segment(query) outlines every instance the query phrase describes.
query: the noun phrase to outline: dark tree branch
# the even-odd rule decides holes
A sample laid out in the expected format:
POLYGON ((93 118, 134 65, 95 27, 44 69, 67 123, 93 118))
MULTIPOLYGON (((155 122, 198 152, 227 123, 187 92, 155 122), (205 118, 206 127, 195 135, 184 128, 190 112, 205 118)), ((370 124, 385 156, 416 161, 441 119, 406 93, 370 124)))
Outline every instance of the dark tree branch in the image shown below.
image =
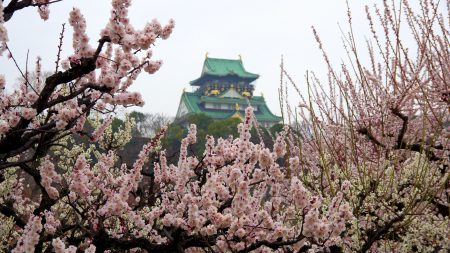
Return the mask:
POLYGON ((67 95, 66 96, 60 95, 55 99, 47 103, 46 108, 49 108, 60 103, 67 101, 75 97, 76 97, 84 92, 89 88, 95 90, 96 90, 107 93, 108 92, 112 89, 105 86, 100 86, 92 83, 88 83, 78 90, 67 95))
POLYGON ((143 237, 137 238, 112 238, 105 230, 101 230, 93 239, 93 243, 96 247, 96 252, 102 252, 108 249, 120 250, 121 251, 137 248, 143 249, 149 252, 171 253, 176 252, 184 252, 185 249, 193 247, 207 247, 216 243, 216 235, 208 237, 204 237, 193 235, 189 236, 178 228, 172 235, 174 239, 165 244, 155 244, 143 237))
POLYGON ((367 239, 365 242, 362 246, 360 251, 358 252, 366 252, 372 247, 373 243, 374 243, 380 239, 386 234, 387 234, 394 224, 400 221, 404 218, 403 215, 399 215, 383 225, 384 226, 377 226, 376 228, 366 231, 367 239))
POLYGON ((291 245, 296 243, 300 241, 305 238, 303 235, 300 236, 294 239, 283 241, 282 240, 280 241, 270 242, 265 240, 256 242, 252 244, 244 249, 240 251, 237 252, 239 253, 245 253, 250 252, 264 246, 268 247, 274 250, 281 248, 281 247, 291 245))
POLYGON ((9 4, 5 7, 3 11, 4 13, 4 21, 6 22, 10 20, 13 15, 15 11, 28 7, 32 4, 32 0, 23 0, 19 2, 18 0, 11 0, 9 4))
POLYGON ((390 110, 393 114, 401 119, 403 123, 402 122, 402 127, 399 132, 395 149, 400 149, 402 148, 403 140, 407 130, 408 124, 408 116, 407 116, 400 112, 397 108, 394 108, 390 110))
POLYGON ((15 12, 22 9, 29 7, 39 7, 43 5, 48 5, 62 1, 63 0, 56 0, 50 1, 47 3, 35 3, 34 4, 32 0, 20 0, 22 1, 16 0, 11 0, 9 4, 5 7, 3 11, 4 13, 4 21, 6 22, 10 20, 15 12))
POLYGON ((381 148, 386 148, 386 145, 385 145, 375 138, 375 137, 369 129, 364 127, 357 130, 357 132, 365 136, 371 141, 378 146, 383 147, 381 148))
POLYGON ((19 217, 18 216, 16 212, 12 207, 12 206, 7 203, 5 204, 0 205, 0 213, 8 217, 13 217, 15 224, 21 228, 24 228, 26 224, 26 222, 19 217))

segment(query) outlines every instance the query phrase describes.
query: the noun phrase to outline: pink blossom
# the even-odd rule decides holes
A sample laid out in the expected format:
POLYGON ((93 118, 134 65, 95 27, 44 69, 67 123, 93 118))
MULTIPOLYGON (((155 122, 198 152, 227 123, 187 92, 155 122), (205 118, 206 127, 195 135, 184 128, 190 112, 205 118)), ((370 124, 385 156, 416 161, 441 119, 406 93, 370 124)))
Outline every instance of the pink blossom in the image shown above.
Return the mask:
POLYGON ((42 162, 40 168, 39 166, 39 170, 41 177, 41 184, 45 189, 49 195, 50 198, 55 199, 59 197, 59 193, 55 187, 51 186, 52 182, 60 183, 61 179, 62 179, 60 175, 56 173, 53 163, 49 160, 51 159, 47 156, 42 162))
POLYGON ((64 243, 59 237, 52 240, 52 245, 54 249, 55 253, 75 253, 77 249, 72 246, 70 246, 67 250, 64 243))
POLYGON ((111 123, 112 121, 112 117, 108 117, 110 118, 104 120, 100 126, 92 133, 91 138, 92 141, 98 141, 103 134, 103 133, 106 129, 111 123))
POLYGON ((39 96, 33 91, 32 92, 28 92, 25 96, 26 100, 31 103, 33 103, 37 100, 39 96))
POLYGON ((72 132, 78 132, 82 131, 85 124, 86 118, 86 117, 84 114, 78 119, 76 124, 72 130, 72 132))
POLYGON ((72 179, 69 186, 71 193, 76 193, 80 198, 85 199, 89 196, 90 192, 88 185, 89 180, 87 176, 89 170, 89 166, 84 155, 80 155, 77 159, 73 168, 71 177, 72 179))
POLYGON ((28 120, 29 120, 33 119, 36 115, 36 110, 33 108, 23 108, 22 113, 22 117, 28 120))
MULTIPOLYGON (((73 8, 70 14, 69 20, 69 24, 73 27, 74 31, 73 36, 73 47, 78 55, 83 58, 83 57, 87 57, 91 56, 94 50, 89 44, 89 39, 86 33, 86 21, 84 17, 78 8, 73 8)), ((69 61, 74 61, 73 59, 69 61)))
POLYGON ((39 239, 39 235, 42 229, 41 218, 38 216, 31 215, 16 246, 11 252, 14 253, 33 253, 35 250, 35 245, 38 243, 39 239))
POLYGON ((10 127, 8 123, 4 121, 0 121, 0 135, 4 134, 9 131, 10 127))
POLYGON ((150 74, 152 74, 159 70, 162 64, 162 61, 149 61, 144 68, 144 70, 150 74))
POLYGON ((45 232, 49 234, 53 234, 55 233, 57 228, 61 225, 60 221, 54 216, 53 212, 47 210, 44 212, 45 216, 45 222, 44 226, 45 232))
POLYGON ((291 181, 291 187, 290 191, 291 191, 293 201, 296 207, 300 209, 303 209, 308 206, 309 202, 309 195, 310 195, 301 182, 297 177, 293 177, 291 181))
POLYGON ((57 120, 56 123, 56 128, 60 130, 64 130, 68 123, 66 121, 62 120, 57 120))
POLYGON ((170 34, 171 34, 173 29, 175 25, 175 21, 172 19, 170 19, 168 24, 162 29, 161 33, 161 37, 162 39, 166 39, 169 38, 170 34))
POLYGON ((96 251, 96 247, 92 244, 87 248, 86 248, 84 252, 87 253, 95 253, 96 251))
POLYGON ((61 65, 62 69, 67 70, 70 68, 70 61, 69 59, 65 59, 61 61, 61 65))

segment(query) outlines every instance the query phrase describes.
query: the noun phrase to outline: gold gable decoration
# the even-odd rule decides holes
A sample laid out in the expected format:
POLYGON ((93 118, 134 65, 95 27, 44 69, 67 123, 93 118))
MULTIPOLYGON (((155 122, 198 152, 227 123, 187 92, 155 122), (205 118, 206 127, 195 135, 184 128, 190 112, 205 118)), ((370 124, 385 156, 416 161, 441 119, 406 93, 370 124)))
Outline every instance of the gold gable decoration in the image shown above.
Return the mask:
POLYGON ((240 120, 240 121, 244 121, 244 117, 237 111, 229 118, 236 118, 240 120))
POLYGON ((212 90, 211 90, 210 94, 212 95, 216 95, 216 96, 220 94, 220 90, 216 89, 212 90))
POLYGON ((242 96, 246 97, 250 97, 251 96, 250 92, 246 91, 244 91, 243 93, 242 91, 242 96))

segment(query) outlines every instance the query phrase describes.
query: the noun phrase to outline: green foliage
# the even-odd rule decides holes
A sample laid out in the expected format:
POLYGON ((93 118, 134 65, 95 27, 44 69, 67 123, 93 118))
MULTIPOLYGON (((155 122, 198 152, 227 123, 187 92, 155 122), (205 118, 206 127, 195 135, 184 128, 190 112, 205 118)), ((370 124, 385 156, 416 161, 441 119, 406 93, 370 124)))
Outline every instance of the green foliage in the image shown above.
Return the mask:
POLYGON ((207 129, 209 125, 213 122, 213 119, 205 114, 201 113, 197 114, 190 114, 187 118, 187 122, 190 124, 194 124, 197 126, 197 130, 202 129, 207 129))
POLYGON ((134 119, 136 123, 140 123, 145 121, 146 119, 146 115, 143 113, 136 111, 132 111, 129 115, 129 117, 134 119))
POLYGON ((206 131, 208 135, 212 135, 216 138, 223 137, 221 138, 226 138, 230 135, 234 136, 235 138, 238 134, 237 129, 237 125, 241 122, 239 119, 235 118, 230 118, 226 119, 212 122, 207 128, 207 131, 206 131))
MULTIPOLYGON (((229 136, 238 137, 237 125, 242 122, 237 118, 229 118, 221 120, 214 120, 210 117, 201 113, 199 114, 190 114, 186 121, 187 125, 183 125, 176 123, 170 124, 165 136, 162 140, 162 146, 166 150, 168 158, 175 162, 178 157, 178 150, 182 140, 187 134, 186 126, 194 123, 197 127, 197 143, 190 146, 189 153, 198 157, 202 157, 204 151, 207 135, 212 135, 215 139, 222 138, 228 138, 229 136)), ((131 130, 131 135, 135 137, 141 137, 148 136, 144 133, 150 132, 146 129, 154 127, 153 131, 157 130, 158 126, 167 121, 166 118, 162 119, 162 116, 157 115, 145 114, 137 111, 133 111, 127 116, 135 122, 131 130), (157 122, 157 124, 150 126, 148 122, 157 122)), ((269 129, 261 128, 260 131, 262 139, 266 147, 273 147, 273 137, 284 128, 282 124, 276 124, 269 129)), ((115 116, 110 126, 112 133, 118 133, 120 129, 124 127, 125 121, 115 116)), ((254 143, 260 143, 260 137, 254 128, 251 129, 251 141, 254 143)))
POLYGON ((237 130, 237 126, 241 121, 236 118, 231 118, 220 120, 215 121, 206 115, 201 114, 199 115, 192 115, 193 123, 197 125, 197 143, 193 145, 192 150, 198 157, 201 157, 205 148, 206 140, 206 135, 212 135, 216 139, 221 137, 223 138, 227 138, 231 135, 235 137, 238 135, 237 130))
POLYGON ((177 157, 177 153, 178 151, 177 147, 180 147, 182 138, 184 138, 187 132, 187 131, 182 125, 173 123, 168 126, 168 128, 166 134, 163 138, 161 142, 162 142, 162 148, 166 150, 167 156, 169 160, 173 160, 171 158, 175 156, 177 157))
MULTIPOLYGON (((238 137, 237 125, 242 122, 237 118, 229 118, 222 120, 214 120, 209 116, 199 113, 201 114, 190 114, 187 118, 187 124, 195 124, 197 127, 197 143, 190 146, 189 153, 198 157, 202 157, 204 150, 207 135, 212 135, 215 139, 222 138, 228 138, 230 135, 234 137, 238 137)), ((175 152, 177 152, 177 147, 179 147, 181 143, 181 139, 184 138, 187 133, 186 125, 184 126, 178 123, 174 123, 170 125, 166 134, 162 141, 163 147, 167 152, 168 158, 175 162, 178 156, 175 152)), ((273 146, 273 141, 272 137, 282 130, 283 126, 282 124, 277 124, 269 129, 261 128, 261 136, 267 148, 273 146)), ((251 141, 254 143, 259 143, 260 141, 259 137, 254 127, 251 131, 251 141)))
POLYGON ((119 118, 115 117, 114 117, 111 123, 112 132, 114 133, 118 132, 119 128, 123 126, 124 125, 124 121, 119 118))
POLYGON ((141 137, 142 135, 141 131, 139 131, 139 127, 138 126, 142 124, 146 119, 146 115, 143 113, 136 111, 132 111, 129 115, 130 118, 134 119, 136 125, 133 129, 131 134, 133 135, 131 136, 136 136, 141 137))
POLYGON ((269 130, 272 135, 275 136, 275 135, 283 130, 284 125, 280 123, 276 123, 278 124, 274 124, 272 127, 271 126, 269 130))

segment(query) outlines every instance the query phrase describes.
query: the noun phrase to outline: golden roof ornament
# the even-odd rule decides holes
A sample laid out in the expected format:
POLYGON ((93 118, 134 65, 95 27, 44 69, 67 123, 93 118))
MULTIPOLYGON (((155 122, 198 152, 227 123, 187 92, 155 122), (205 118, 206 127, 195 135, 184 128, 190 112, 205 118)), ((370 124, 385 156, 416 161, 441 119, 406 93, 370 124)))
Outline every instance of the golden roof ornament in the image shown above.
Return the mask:
POLYGON ((236 103, 235 106, 236 111, 239 111, 240 109, 240 107, 238 103, 236 103))
POLYGON ((243 92, 242 91, 242 95, 245 97, 250 97, 250 93, 246 90, 243 92))
POLYGON ((205 55, 205 59, 209 58, 208 57, 208 52, 206 52, 205 55))

